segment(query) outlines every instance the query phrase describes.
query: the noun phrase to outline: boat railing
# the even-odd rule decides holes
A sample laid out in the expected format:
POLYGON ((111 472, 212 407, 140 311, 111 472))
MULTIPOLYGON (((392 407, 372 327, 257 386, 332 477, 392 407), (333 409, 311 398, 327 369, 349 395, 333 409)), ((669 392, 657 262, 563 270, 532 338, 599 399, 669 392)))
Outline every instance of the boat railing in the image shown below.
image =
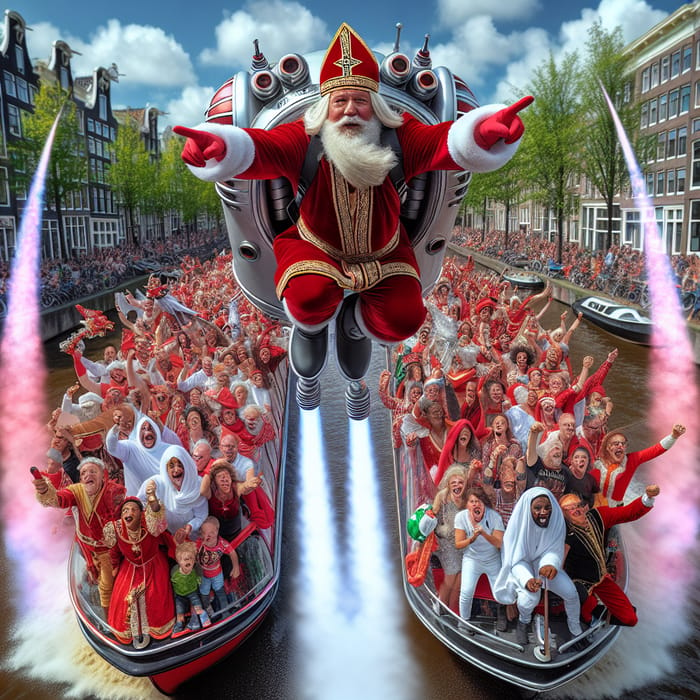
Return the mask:
MULTIPOLYGON (((230 592, 232 600, 223 610, 219 611, 214 623, 224 621, 241 610, 257 598, 260 594, 273 580, 274 568, 269 548, 260 531, 254 523, 249 523, 233 541, 241 566, 242 574, 235 582, 230 592)), ((77 544, 72 550, 69 569, 69 584, 73 593, 74 600, 84 619, 96 629, 117 641, 115 631, 104 618, 104 613, 100 603, 97 585, 89 581, 85 560, 77 544)))

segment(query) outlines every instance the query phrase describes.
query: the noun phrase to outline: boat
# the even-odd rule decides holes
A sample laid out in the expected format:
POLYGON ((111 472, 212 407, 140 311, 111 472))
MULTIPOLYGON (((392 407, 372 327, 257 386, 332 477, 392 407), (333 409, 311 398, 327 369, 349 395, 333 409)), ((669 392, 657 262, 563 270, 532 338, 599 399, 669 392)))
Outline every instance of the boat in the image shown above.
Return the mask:
POLYGON ((238 578, 234 599, 223 614, 219 614, 210 627, 178 637, 161 640, 137 638, 129 645, 120 643, 111 631, 99 602, 98 588, 88 580, 85 561, 77 545, 73 547, 69 561, 69 591, 80 629, 93 650, 113 666, 127 675, 148 677, 161 693, 174 694, 180 685, 230 654, 262 623, 276 595, 281 571, 281 535, 287 438, 288 365, 285 359, 276 369, 270 380, 273 421, 278 430, 278 438, 263 445, 261 461, 263 480, 275 512, 274 524, 263 532, 244 517, 241 532, 233 539, 244 576, 238 578))
POLYGON ((607 298, 596 296, 587 296, 572 302, 572 309, 576 314, 581 313, 585 319, 598 326, 607 332, 630 342, 642 345, 651 345, 651 340, 653 324, 650 318, 644 315, 635 307, 607 298))
MULTIPOLYGON (((458 612, 441 604, 438 597, 438 591, 444 575, 438 559, 407 534, 407 523, 420 505, 433 502, 437 489, 425 467, 419 450, 411 450, 403 446, 394 449, 394 470, 401 558, 406 564, 403 568, 403 588, 408 604, 421 623, 452 652, 477 668, 519 688, 522 692, 536 694, 563 686, 593 667, 614 645, 621 628, 609 625, 606 619, 595 620, 579 637, 569 638, 562 601, 550 593, 547 611, 542 602, 535 610, 529 644, 523 646, 517 642, 514 621, 505 632, 497 631, 497 603, 493 598, 487 578, 482 575, 475 591, 471 620, 464 621, 458 612), (423 557, 428 564, 424 577, 416 577, 413 563, 423 557)), ((624 544, 618 530, 609 531, 608 570, 624 591, 628 587, 628 570, 624 544)), ((387 367, 393 366, 388 352, 387 367)))
POLYGON ((545 281, 536 273, 523 270, 507 270, 502 273, 502 278, 506 281, 510 283, 512 287, 533 292, 542 291, 545 287, 545 281))

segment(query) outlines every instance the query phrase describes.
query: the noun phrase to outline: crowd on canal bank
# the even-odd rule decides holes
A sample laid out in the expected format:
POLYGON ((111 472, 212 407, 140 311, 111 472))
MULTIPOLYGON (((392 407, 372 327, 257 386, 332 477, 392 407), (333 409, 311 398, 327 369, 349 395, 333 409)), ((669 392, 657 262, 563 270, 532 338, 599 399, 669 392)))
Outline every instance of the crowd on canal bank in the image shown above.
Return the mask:
MULTIPOLYGON (((574 242, 567 241, 562 244, 560 260, 558 256, 558 242, 518 229, 507 234, 503 231, 490 231, 484 234, 480 229, 455 228, 453 241, 490 257, 497 258, 508 265, 528 268, 556 278, 565 279, 583 288, 604 292, 625 301, 631 301, 644 307, 648 305, 646 290, 646 275, 644 254, 628 245, 613 245, 607 250, 591 251, 574 242)), ((700 255, 693 253, 670 255, 670 263, 688 320, 698 320, 700 312, 700 255)))
MULTIPOLYGON (((124 243, 117 246, 80 253, 69 259, 52 258, 43 260, 40 267, 40 301, 43 309, 51 308, 105 291, 155 270, 177 270, 181 259, 186 255, 192 255, 205 260, 229 245, 225 234, 214 229, 210 231, 201 230, 170 237, 162 241, 148 241, 142 244, 124 243)), ((11 270, 10 263, 0 260, 0 309, 5 313, 7 289, 11 270)))

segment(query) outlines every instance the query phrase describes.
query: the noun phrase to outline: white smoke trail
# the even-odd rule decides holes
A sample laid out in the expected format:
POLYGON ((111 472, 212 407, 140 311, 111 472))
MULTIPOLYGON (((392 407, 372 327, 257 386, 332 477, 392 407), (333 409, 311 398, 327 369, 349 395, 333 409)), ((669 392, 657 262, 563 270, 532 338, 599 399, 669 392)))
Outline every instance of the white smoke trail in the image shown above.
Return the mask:
POLYGON ((300 544, 299 572, 295 592, 296 623, 295 630, 300 637, 297 668, 301 671, 298 676, 297 697, 312 700, 332 697, 338 678, 343 677, 345 666, 343 636, 344 621, 338 612, 339 566, 334 524, 323 444, 320 411, 299 411, 299 434, 297 463, 299 471, 299 501, 297 539, 300 544))
POLYGON ((409 648, 399 622, 402 618, 399 590, 390 566, 388 534, 392 530, 385 521, 387 493, 380 493, 379 481, 374 461, 368 420, 359 421, 349 420, 348 493, 350 532, 349 569, 352 579, 349 587, 357 591, 357 613, 348 623, 348 633, 353 635, 355 641, 350 659, 351 667, 363 669, 363 673, 352 681, 346 697, 395 697, 399 689, 402 697, 417 697, 419 682, 415 675, 409 648))

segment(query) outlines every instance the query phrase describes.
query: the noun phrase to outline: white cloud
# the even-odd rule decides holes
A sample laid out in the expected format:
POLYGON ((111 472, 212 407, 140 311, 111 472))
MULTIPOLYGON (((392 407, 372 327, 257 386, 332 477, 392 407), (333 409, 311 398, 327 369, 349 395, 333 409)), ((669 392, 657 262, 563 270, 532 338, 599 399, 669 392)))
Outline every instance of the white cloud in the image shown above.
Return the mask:
POLYGON ((317 49, 325 48, 330 38, 325 22, 314 15, 305 7, 295 2, 286 2, 282 0, 275 0, 271 2, 252 2, 247 4, 244 9, 230 14, 216 28, 216 48, 206 48, 200 55, 201 62, 205 65, 220 65, 244 67, 249 65, 253 52, 253 39, 259 39, 261 51, 273 62, 288 52, 304 53, 317 49))
POLYGON ((119 20, 110 19, 105 26, 100 26, 88 40, 72 36, 48 23, 39 23, 31 26, 33 31, 28 34, 28 48, 31 56, 49 60, 53 41, 62 40, 82 55, 75 55, 72 60, 72 68, 75 76, 89 75, 99 66, 109 67, 113 63, 117 64, 120 73, 125 75, 121 78, 123 83, 138 86, 168 87, 192 84, 197 80, 188 54, 176 40, 159 28, 133 24, 122 25, 119 20))
POLYGON ((562 24, 560 38, 563 50, 570 53, 576 50, 583 55, 588 37, 588 30, 597 21, 601 21, 604 28, 610 29, 620 26, 625 44, 629 43, 645 33, 669 14, 665 11, 655 10, 644 0, 601 0, 600 4, 597 9, 583 8, 580 18, 562 24))
MULTIPOLYGON (((463 23, 455 29, 450 42, 431 46, 432 65, 444 65, 468 82, 477 93, 483 92, 480 88, 484 87, 490 92, 495 87, 489 84, 489 77, 494 69, 503 67, 512 59, 522 57, 526 33, 516 32, 506 35, 499 32, 490 17, 480 16, 463 23)), ((546 37, 541 31, 541 38, 546 37)))
POLYGON ((494 2, 494 0, 438 0, 438 14, 441 25, 446 26, 452 26, 478 16, 488 16, 496 20, 506 20, 529 19, 541 6, 540 0, 509 0, 505 2, 494 2))
POLYGON ((158 126, 161 130, 168 125, 196 126, 204 121, 204 114, 215 92, 213 87, 190 86, 185 88, 178 97, 167 102, 163 109, 167 114, 160 117, 158 126))

